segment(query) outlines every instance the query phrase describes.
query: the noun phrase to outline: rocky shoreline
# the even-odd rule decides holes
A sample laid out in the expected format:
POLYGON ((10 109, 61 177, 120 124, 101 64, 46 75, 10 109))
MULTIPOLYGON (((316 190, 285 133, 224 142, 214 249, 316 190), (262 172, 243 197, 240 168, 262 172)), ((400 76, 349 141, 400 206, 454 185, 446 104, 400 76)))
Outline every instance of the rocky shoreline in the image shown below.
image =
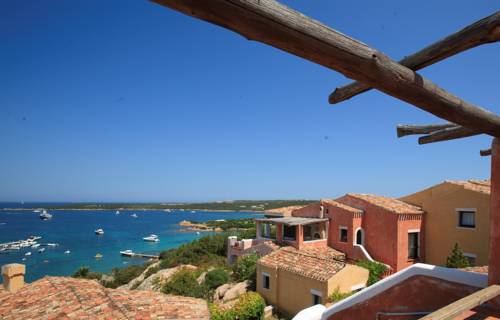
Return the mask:
POLYGON ((194 223, 190 221, 184 220, 180 222, 179 221, 179 226, 183 227, 184 228, 180 231, 187 232, 195 232, 193 231, 202 232, 223 232, 223 229, 219 227, 211 227, 207 225, 204 223, 194 223))

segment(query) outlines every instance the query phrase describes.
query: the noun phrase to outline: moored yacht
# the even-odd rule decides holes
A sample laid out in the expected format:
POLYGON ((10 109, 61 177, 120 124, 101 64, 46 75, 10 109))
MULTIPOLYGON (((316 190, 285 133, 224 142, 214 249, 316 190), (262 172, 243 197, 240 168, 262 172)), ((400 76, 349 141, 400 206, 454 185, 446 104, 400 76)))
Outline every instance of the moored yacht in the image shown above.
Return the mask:
POLYGON ((52 215, 50 214, 44 209, 40 215, 39 214, 40 219, 45 220, 51 219, 52 217, 52 215))
POLYGON ((95 231, 96 236, 97 235, 102 235, 104 234, 104 230, 101 228, 97 229, 95 231))
POLYGON ((136 218, 138 217, 137 214, 133 213, 131 216, 131 217, 136 218))
POLYGON ((121 255, 128 256, 133 256, 134 254, 134 252, 132 250, 128 249, 127 250, 121 251, 120 252, 121 255))
POLYGON ((153 234, 151 234, 148 236, 143 238, 144 241, 152 242, 156 242, 160 241, 157 235, 153 234))

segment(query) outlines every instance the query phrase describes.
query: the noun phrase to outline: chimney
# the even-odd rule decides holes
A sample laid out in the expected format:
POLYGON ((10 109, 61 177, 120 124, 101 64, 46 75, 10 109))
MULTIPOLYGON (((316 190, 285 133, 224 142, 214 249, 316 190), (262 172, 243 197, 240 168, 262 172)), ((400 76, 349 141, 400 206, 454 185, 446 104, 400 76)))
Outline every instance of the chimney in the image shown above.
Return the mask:
POLYGON ((24 285, 25 265, 13 263, 13 264, 2 265, 1 271, 3 279, 3 285, 6 290, 12 293, 14 293, 21 289, 24 285))
POLYGON ((320 200, 320 207, 319 218, 324 218, 324 208, 322 200, 320 200))
POLYGON ((492 143, 491 164, 491 170, 490 216, 489 220, 490 224, 490 241, 489 264, 489 285, 500 284, 500 139, 494 138, 492 143))

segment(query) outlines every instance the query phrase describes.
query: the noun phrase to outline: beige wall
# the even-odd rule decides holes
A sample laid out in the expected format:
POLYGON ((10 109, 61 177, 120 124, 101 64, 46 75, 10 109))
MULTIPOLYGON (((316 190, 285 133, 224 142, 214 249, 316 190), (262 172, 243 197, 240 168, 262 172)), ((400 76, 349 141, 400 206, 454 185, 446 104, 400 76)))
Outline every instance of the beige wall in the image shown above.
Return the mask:
POLYGON ((282 313, 289 316, 293 316, 300 311, 313 305, 313 301, 311 289, 321 292, 323 305, 327 301, 328 295, 332 293, 338 286, 342 292, 350 292, 352 287, 359 284, 365 284, 368 277, 368 270, 352 265, 348 265, 327 281, 320 281, 301 276, 285 270, 278 270, 257 264, 257 292, 263 296, 267 303, 275 306, 282 313), (265 290, 262 286, 262 274, 264 271, 270 275, 270 288, 265 290))
POLYGON ((425 218, 425 259, 427 263, 439 265, 444 265, 455 243, 458 243, 464 253, 476 254, 476 265, 488 265, 489 239, 489 195, 482 193, 464 189, 460 186, 445 182, 412 195, 400 199, 415 205, 421 206, 426 213, 425 218), (476 227, 472 229, 458 227, 458 214, 456 208, 476 208, 475 222, 476 227))
POLYGON ((369 272, 367 269, 359 267, 355 265, 347 264, 344 268, 331 278, 329 279, 328 284, 328 296, 335 291, 338 286, 340 292, 351 292, 354 286, 356 286, 358 290, 360 287, 365 285, 368 279, 369 272))

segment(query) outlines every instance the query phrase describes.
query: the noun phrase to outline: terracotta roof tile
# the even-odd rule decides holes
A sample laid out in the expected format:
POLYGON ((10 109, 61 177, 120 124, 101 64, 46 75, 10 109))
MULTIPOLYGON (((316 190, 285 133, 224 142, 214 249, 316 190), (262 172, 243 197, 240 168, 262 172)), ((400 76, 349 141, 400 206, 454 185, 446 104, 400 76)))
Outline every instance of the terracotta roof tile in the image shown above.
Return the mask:
POLYGON ((291 216, 294 210, 300 209, 306 206, 298 205, 297 205, 295 206, 290 206, 272 209, 265 210, 264 214, 265 213, 267 215, 278 215, 286 217, 287 216, 291 216))
POLYGON ((340 208, 353 213, 363 213, 363 210, 349 206, 347 205, 331 199, 322 199, 321 202, 327 204, 340 208))
POLYGON ((348 193, 347 195, 351 197, 363 200, 377 206, 398 214, 422 214, 423 212, 421 208, 404 202, 400 200, 393 198, 375 195, 369 194, 360 194, 348 193))
POLYGON ((482 193, 486 194, 490 194, 491 192, 491 185, 490 180, 477 180, 459 181, 447 180, 444 182, 462 186, 465 189, 482 193))
POLYGON ((460 270, 471 272, 486 274, 488 274, 488 267, 487 265, 485 266, 478 266, 462 268, 460 270))
POLYGON ((274 251, 278 250, 281 247, 272 241, 266 241, 257 244, 247 249, 243 250, 243 255, 254 253, 258 254, 260 256, 264 256, 269 254, 274 251))
POLYGON ((309 248, 298 250, 293 247, 284 247, 260 259, 259 264, 270 267, 286 270, 303 276, 321 281, 325 281, 329 279, 339 271, 345 267, 345 254, 328 247, 322 248, 309 248))
POLYGON ((139 319, 190 319, 194 320, 209 319, 209 314, 207 304, 204 300, 163 294, 157 292, 111 289, 105 288, 95 281, 91 280, 77 279, 65 277, 46 277, 27 285, 14 295, 0 288, 0 318, 4 320, 23 319, 139 319))

